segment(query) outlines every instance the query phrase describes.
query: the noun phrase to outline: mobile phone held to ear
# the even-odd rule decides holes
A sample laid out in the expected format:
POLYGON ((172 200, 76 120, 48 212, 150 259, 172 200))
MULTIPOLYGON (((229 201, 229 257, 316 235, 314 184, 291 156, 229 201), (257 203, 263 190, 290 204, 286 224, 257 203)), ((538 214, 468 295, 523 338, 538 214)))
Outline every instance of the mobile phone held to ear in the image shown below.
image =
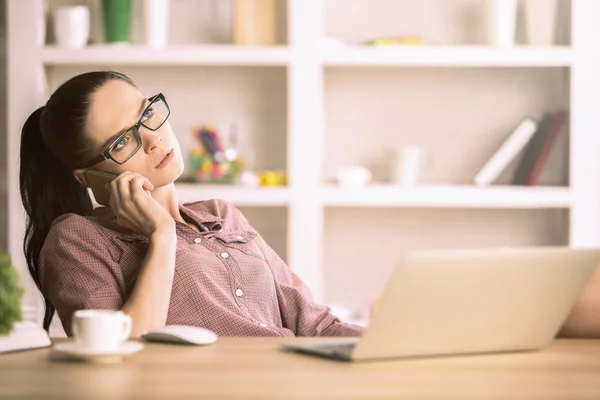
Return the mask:
POLYGON ((106 188, 106 184, 117 178, 119 176, 112 174, 95 170, 87 170, 85 173, 88 184, 92 191, 95 199, 97 203, 104 206, 109 207, 109 203, 110 197, 108 189, 106 188))

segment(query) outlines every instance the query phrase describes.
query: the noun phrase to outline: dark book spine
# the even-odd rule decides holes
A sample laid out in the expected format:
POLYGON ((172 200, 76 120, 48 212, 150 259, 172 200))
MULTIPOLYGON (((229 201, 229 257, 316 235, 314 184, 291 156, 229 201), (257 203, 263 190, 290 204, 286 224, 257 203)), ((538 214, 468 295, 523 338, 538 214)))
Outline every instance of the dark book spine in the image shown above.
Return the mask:
POLYGON ((563 130, 567 116, 567 110, 560 110, 555 114, 550 128, 548 133, 545 137, 540 150, 535 159, 530 173, 526 181, 526 185, 534 186, 538 184, 541 175, 548 161, 551 152, 554 147, 557 138, 563 130))

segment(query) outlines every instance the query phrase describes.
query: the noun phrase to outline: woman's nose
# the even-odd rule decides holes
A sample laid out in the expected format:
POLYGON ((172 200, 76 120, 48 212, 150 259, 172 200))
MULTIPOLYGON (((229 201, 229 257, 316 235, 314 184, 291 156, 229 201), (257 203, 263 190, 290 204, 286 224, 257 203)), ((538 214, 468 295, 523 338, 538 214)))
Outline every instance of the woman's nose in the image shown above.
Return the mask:
POLYGON ((140 133, 142 138, 142 142, 145 144, 144 146, 147 153, 151 152, 157 148, 158 148, 162 140, 162 138, 159 131, 153 131, 145 128, 143 125, 140 129, 140 133))

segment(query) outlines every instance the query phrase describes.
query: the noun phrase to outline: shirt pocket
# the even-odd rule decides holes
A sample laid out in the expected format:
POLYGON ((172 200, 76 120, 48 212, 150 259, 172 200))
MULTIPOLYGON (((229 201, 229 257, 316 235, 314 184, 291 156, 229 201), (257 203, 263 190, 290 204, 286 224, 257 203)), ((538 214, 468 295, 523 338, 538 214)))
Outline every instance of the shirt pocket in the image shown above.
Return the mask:
POLYGON ((247 230, 241 231, 225 231, 217 233, 214 235, 216 239, 226 247, 236 249, 244 253, 258 258, 264 261, 264 256, 257 239, 258 234, 255 231, 247 230))

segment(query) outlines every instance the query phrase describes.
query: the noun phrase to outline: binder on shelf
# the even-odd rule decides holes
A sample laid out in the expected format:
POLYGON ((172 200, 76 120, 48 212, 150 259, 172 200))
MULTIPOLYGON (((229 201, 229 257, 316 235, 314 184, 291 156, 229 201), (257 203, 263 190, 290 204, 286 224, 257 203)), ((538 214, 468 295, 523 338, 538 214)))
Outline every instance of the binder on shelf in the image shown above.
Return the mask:
POLYGON ((537 123, 531 118, 527 117, 518 125, 512 133, 503 143, 500 147, 475 176, 474 181, 475 185, 483 186, 489 185, 496 180, 509 164, 525 147, 535 133, 537 128, 537 123))
POLYGON ((530 142, 518 166, 512 183, 515 185, 532 186, 537 184, 542 171, 546 164, 550 153, 558 136, 562 130, 566 119, 567 113, 564 109, 556 112, 546 112, 543 117, 534 136, 530 142))

